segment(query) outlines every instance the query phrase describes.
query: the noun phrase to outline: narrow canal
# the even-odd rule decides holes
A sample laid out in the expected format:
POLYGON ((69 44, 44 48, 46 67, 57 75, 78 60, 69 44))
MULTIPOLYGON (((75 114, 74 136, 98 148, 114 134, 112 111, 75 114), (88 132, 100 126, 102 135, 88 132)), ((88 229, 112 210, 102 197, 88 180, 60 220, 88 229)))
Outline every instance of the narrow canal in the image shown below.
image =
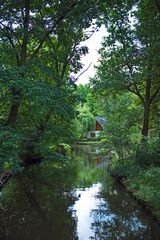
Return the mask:
POLYGON ((90 239, 101 240, 160 240, 160 225, 149 215, 124 191, 122 187, 118 184, 110 177, 106 174, 106 165, 96 148, 88 146, 75 146, 71 163, 67 164, 62 168, 58 161, 56 162, 50 161, 37 165, 31 167, 10 180, 0 194, 0 240, 86 240, 90 239))

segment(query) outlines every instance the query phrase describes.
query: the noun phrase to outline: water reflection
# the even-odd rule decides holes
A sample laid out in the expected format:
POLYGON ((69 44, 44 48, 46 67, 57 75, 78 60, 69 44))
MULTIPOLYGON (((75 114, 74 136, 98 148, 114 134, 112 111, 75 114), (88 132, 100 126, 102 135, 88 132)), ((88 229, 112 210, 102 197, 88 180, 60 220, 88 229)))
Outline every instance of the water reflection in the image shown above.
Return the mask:
POLYGON ((81 240, 93 239, 98 240, 104 239, 115 240, 137 240, 141 239, 148 240, 160 240, 160 229, 158 224, 150 216, 145 213, 129 195, 124 192, 122 188, 107 175, 105 166, 99 167, 102 157, 98 151, 95 155, 91 152, 85 146, 85 150, 81 145, 80 149, 77 147, 73 153, 73 161, 64 167, 55 164, 51 161, 45 163, 41 165, 34 166, 27 170, 22 174, 18 175, 11 180, 3 190, 0 196, 0 239, 5 240, 81 240), (99 160, 97 163, 97 156, 99 160))
POLYGON ((55 166, 51 164, 45 164, 42 166, 34 167, 28 170, 23 174, 15 177, 3 191, 3 194, 1 198, 1 208, 0 217, 1 221, 0 230, 0 239, 15 240, 21 239, 26 240, 34 239, 35 240, 48 240, 55 239, 59 240, 68 239, 77 239, 76 230, 76 221, 78 221, 69 207, 73 205, 75 201, 75 194, 71 189, 73 188, 72 183, 74 180, 74 174, 68 176, 68 172, 72 171, 72 168, 55 168, 55 166))
POLYGON ((154 222, 152 218, 146 214, 128 194, 124 192, 120 185, 113 181, 108 179, 111 185, 108 190, 102 184, 102 188, 98 196, 100 202, 97 207, 97 208, 92 210, 91 214, 93 219, 92 225, 92 229, 95 234, 94 239, 110 239, 137 240, 141 239, 150 240, 155 239, 153 240, 158 240, 160 236, 160 229, 158 223, 154 222))
POLYGON ((96 209, 98 204, 100 204, 100 199, 98 199, 96 195, 100 190, 101 184, 92 184, 94 185, 89 188, 84 190, 80 189, 77 189, 77 195, 80 196, 79 200, 75 202, 74 209, 78 217, 78 224, 77 228, 79 240, 88 239, 90 239, 92 236, 93 238, 93 233, 91 229, 92 221, 93 221, 93 217, 91 213, 94 210, 92 209, 96 209))
POLYGON ((99 147, 95 145, 91 144, 93 145, 74 145, 74 150, 73 152, 75 156, 79 155, 84 158, 87 163, 90 159, 91 161, 91 162, 95 164, 99 164, 99 163, 102 159, 103 156, 101 152, 99 147))
MULTIPOLYGON (((137 240, 141 239, 146 240, 160 240, 160 226, 157 222, 153 220, 152 216, 146 214, 146 213, 124 190, 121 185, 117 183, 106 174, 105 166, 102 165, 102 168, 98 168, 99 164, 97 161, 94 161, 95 164, 90 164, 90 153, 87 153, 85 146, 85 155, 80 146, 80 150, 76 149, 76 154, 81 156, 81 161, 85 161, 87 166, 83 170, 87 179, 90 177, 92 180, 92 184, 89 186, 87 181, 87 188, 81 186, 81 188, 77 190, 77 194, 81 197, 75 202, 74 209, 76 210, 78 218, 78 224, 77 228, 79 240, 94 239, 99 240, 103 239, 116 240, 137 240), (96 175, 92 173, 96 171, 96 175), (87 169, 88 174, 86 174, 87 169)), ((101 159, 100 162, 103 161, 103 156, 98 155, 101 159)))

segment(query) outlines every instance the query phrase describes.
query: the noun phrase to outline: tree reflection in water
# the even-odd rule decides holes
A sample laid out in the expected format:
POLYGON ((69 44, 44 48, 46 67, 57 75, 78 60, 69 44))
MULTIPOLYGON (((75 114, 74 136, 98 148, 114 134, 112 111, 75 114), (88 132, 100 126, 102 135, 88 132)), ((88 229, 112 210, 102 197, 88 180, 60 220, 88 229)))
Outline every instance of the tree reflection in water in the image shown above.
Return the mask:
POLYGON ((35 166, 33 166, 12 179, 3 190, 0 196, 0 240, 85 240, 91 239, 100 240, 155 240, 160 240, 160 226, 154 221, 152 217, 147 215, 129 195, 106 174, 106 167, 98 162, 95 158, 100 157, 98 154, 92 158, 92 154, 86 149, 83 154, 83 150, 81 146, 81 150, 78 154, 78 150, 74 151, 75 156, 74 160, 71 164, 67 164, 63 167, 51 161, 35 166))
MULTIPOLYGON (((112 178, 108 176, 105 165, 99 164, 89 151, 89 147, 88 149, 87 146, 79 146, 81 147, 76 149, 76 155, 80 157, 78 160, 82 163, 79 171, 81 175, 80 179, 84 181, 80 181, 78 186, 81 187, 81 191, 86 192, 85 196, 88 196, 87 192, 89 193, 93 188, 97 186, 98 191, 93 194, 95 195, 85 199, 87 205, 90 210, 90 216, 86 216, 84 213, 84 220, 80 213, 80 222, 78 222, 78 226, 79 232, 82 227, 84 222, 90 223, 92 232, 87 230, 90 235, 90 239, 101 240, 141 240, 139 239, 148 240, 160 240, 160 228, 159 224, 155 221, 151 215, 147 215, 147 213, 138 205, 136 201, 125 192, 122 186, 112 180, 112 178), (97 207, 92 207, 94 205, 97 207), (100 187, 98 187, 100 183, 100 187), (93 203, 94 198, 94 204, 93 203)), ((80 239, 89 239, 80 236, 84 234, 79 233, 80 239)), ((104 157, 99 154, 95 155, 102 158, 104 157)), ((84 202, 80 197, 79 202, 82 201, 84 206, 84 202)), ((80 209, 85 209, 85 207, 81 206, 80 209)), ((76 202, 76 207, 78 204, 76 202)), ((87 237, 87 231, 86 234, 87 237)))
POLYGON ((95 235, 94 239, 103 240, 109 239, 116 240, 141 240, 139 239, 148 240, 159 240, 160 234, 160 229, 158 223, 154 222, 152 218, 149 221, 149 215, 147 219, 147 214, 139 207, 137 207, 137 203, 125 192, 120 185, 113 181, 110 186, 107 183, 107 188, 104 184, 98 198, 100 199, 97 208, 92 210, 91 215, 93 219, 92 228, 95 235))
POLYGON ((35 166, 20 175, 15 177, 6 187, 3 192, 0 203, 1 207, 0 218, 0 239, 15 240, 23 239, 24 240, 47 240, 54 239, 58 240, 71 239, 77 239, 76 232, 77 219, 72 211, 69 207, 73 205, 76 199, 73 191, 71 191, 75 176, 75 169, 70 169, 73 167, 60 168, 56 168, 51 163, 40 166, 35 166))

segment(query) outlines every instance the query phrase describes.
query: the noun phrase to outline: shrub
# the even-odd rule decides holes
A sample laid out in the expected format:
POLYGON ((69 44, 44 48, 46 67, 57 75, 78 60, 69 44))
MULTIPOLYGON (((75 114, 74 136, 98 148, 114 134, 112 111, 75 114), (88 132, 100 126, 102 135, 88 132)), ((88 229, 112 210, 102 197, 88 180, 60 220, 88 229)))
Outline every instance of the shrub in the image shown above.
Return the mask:
POLYGON ((68 158, 72 157, 71 156, 71 146, 65 143, 61 143, 63 144, 59 144, 58 147, 57 152, 67 157, 68 158))
POLYGON ((117 153, 113 151, 112 150, 110 160, 108 166, 108 171, 113 175, 118 177, 122 177, 124 178, 132 176, 135 172, 136 170, 136 172, 140 171, 140 170, 139 166, 135 164, 134 158, 135 157, 131 156, 125 159, 121 159, 119 158, 117 153))
POLYGON ((160 139, 155 138, 147 141, 138 146, 136 150, 136 157, 135 155, 136 162, 139 166, 144 167, 148 167, 152 165, 155 166, 160 166, 160 139))

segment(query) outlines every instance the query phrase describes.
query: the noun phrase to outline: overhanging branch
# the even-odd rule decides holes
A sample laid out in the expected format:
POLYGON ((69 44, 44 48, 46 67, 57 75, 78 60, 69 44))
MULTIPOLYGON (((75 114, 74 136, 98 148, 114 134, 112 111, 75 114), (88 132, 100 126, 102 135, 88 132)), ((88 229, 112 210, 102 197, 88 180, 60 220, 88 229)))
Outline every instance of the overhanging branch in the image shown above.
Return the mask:
POLYGON ((76 77, 74 82, 76 82, 79 78, 81 76, 87 71, 88 71, 88 70, 92 64, 92 61, 87 68, 83 71, 76 77))

